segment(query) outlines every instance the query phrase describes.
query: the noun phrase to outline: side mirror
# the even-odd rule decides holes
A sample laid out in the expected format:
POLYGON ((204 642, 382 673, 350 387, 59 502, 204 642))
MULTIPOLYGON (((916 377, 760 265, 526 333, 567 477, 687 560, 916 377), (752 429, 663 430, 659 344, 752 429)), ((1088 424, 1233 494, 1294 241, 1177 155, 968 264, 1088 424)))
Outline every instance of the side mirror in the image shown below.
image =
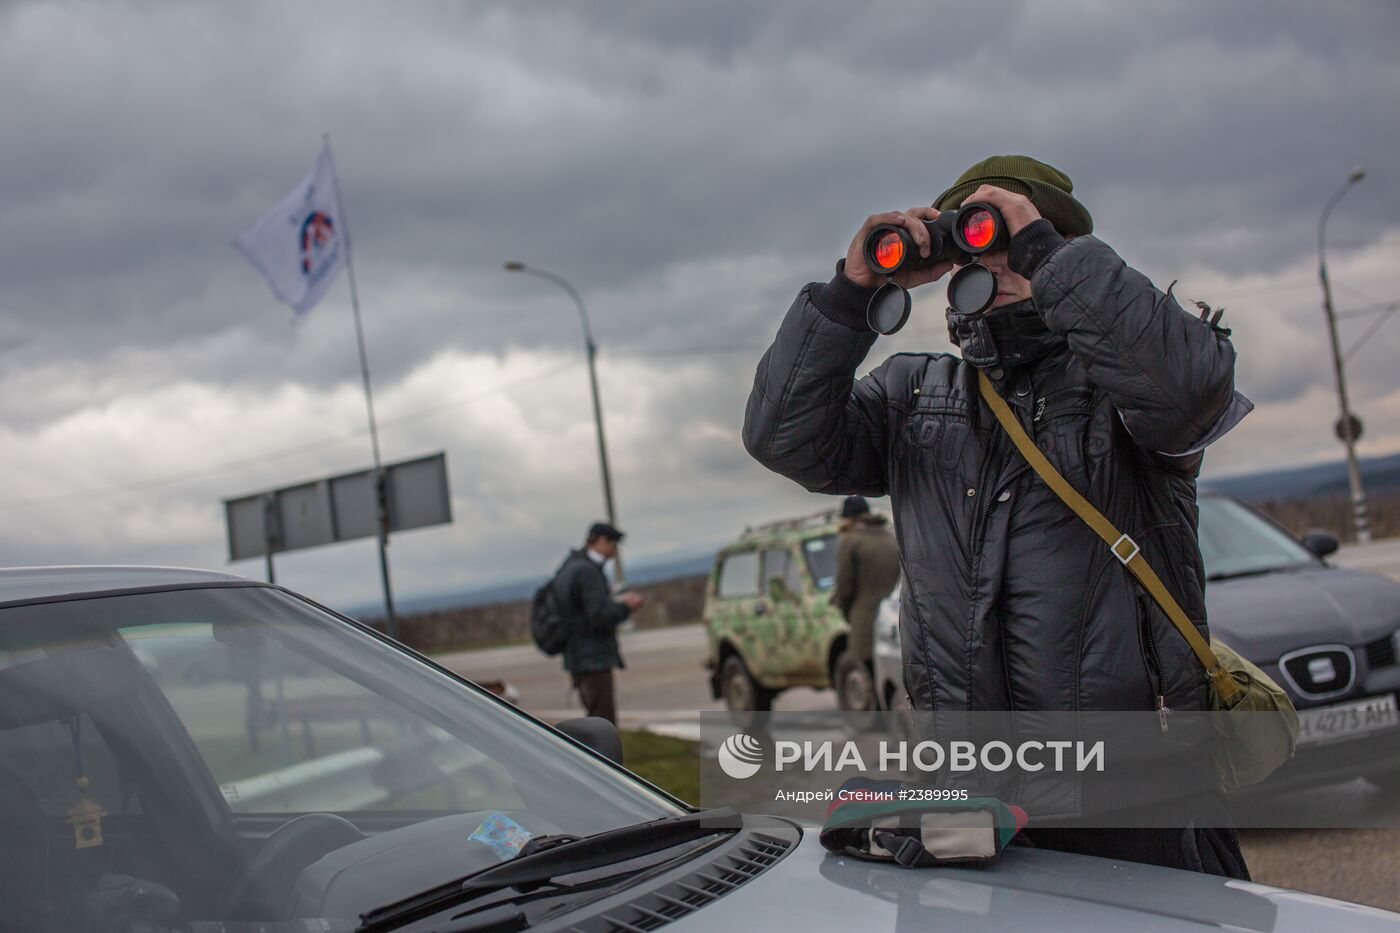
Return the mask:
POLYGON ((1314 529, 1307 532, 1302 538, 1301 544, 1318 557, 1325 557, 1335 552, 1339 549, 1338 539, 1328 531, 1319 529, 1314 529))
POLYGON ((620 735, 615 725, 607 719, 600 717, 580 717, 559 722, 554 728, 619 765, 623 765, 623 753, 620 735))

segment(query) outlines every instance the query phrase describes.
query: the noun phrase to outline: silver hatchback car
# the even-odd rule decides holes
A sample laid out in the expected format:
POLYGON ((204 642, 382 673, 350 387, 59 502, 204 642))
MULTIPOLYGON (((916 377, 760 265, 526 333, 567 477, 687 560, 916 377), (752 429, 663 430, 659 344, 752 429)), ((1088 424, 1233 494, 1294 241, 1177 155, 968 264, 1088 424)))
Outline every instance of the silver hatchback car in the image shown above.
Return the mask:
POLYGON ((1040 930, 1400 930, 1400 915, 1257 885, 1142 865, 1016 847, 991 868, 911 870, 826 854, 811 828, 773 817, 692 808, 621 768, 616 732, 594 720, 551 727, 367 628, 278 587, 215 573, 134 567, 0 570, 0 930, 27 933, 173 931, 190 933, 576 930, 1040 930))

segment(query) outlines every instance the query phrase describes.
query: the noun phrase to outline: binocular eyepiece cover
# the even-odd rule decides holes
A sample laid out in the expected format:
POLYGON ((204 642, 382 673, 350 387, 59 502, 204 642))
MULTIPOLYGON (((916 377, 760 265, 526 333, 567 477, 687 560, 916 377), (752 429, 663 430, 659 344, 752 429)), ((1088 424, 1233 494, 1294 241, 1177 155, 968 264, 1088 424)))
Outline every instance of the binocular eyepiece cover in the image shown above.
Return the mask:
MULTIPOLYGON (((952 211, 942 212, 934 221, 923 221, 931 239, 930 256, 921 257, 913 239, 904 227, 887 224, 878 225, 867 235, 864 245, 865 262, 872 271, 891 277, 901 270, 922 268, 945 262, 965 263, 948 282, 948 299, 955 311, 966 314, 979 314, 992 304, 996 294, 995 277, 974 258, 983 253, 1008 247, 1009 237, 1003 217, 994 206, 981 202, 972 202, 952 211)), ((911 307, 908 290, 890 280, 880 287, 872 297, 867 309, 867 322, 871 329, 886 335, 896 332, 907 322, 911 307)))

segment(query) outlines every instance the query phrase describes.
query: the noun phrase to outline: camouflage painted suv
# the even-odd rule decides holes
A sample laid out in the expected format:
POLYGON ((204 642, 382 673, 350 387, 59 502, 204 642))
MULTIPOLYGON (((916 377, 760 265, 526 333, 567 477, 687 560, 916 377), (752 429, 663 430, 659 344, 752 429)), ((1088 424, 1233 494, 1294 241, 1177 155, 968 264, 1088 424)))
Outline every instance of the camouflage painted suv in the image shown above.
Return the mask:
POLYGON ((747 529, 738 539, 718 552, 707 589, 704 616, 708 635, 712 693, 731 710, 770 710, 774 696, 792 686, 831 687, 838 679, 849 629, 839 610, 829 602, 835 581, 838 512, 827 511, 807 517, 775 522, 747 529))

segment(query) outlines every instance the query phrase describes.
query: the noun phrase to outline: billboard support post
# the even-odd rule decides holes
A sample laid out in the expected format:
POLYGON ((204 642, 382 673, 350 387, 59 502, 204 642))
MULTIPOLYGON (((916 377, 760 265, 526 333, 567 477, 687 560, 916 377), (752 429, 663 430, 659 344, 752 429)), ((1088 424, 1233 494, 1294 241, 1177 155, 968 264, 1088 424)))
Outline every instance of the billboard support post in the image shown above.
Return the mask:
POLYGON ((276 583, 273 555, 277 548, 278 543, 276 533, 276 499, 274 494, 266 494, 262 495, 264 518, 264 529, 266 568, 269 583, 276 583))

